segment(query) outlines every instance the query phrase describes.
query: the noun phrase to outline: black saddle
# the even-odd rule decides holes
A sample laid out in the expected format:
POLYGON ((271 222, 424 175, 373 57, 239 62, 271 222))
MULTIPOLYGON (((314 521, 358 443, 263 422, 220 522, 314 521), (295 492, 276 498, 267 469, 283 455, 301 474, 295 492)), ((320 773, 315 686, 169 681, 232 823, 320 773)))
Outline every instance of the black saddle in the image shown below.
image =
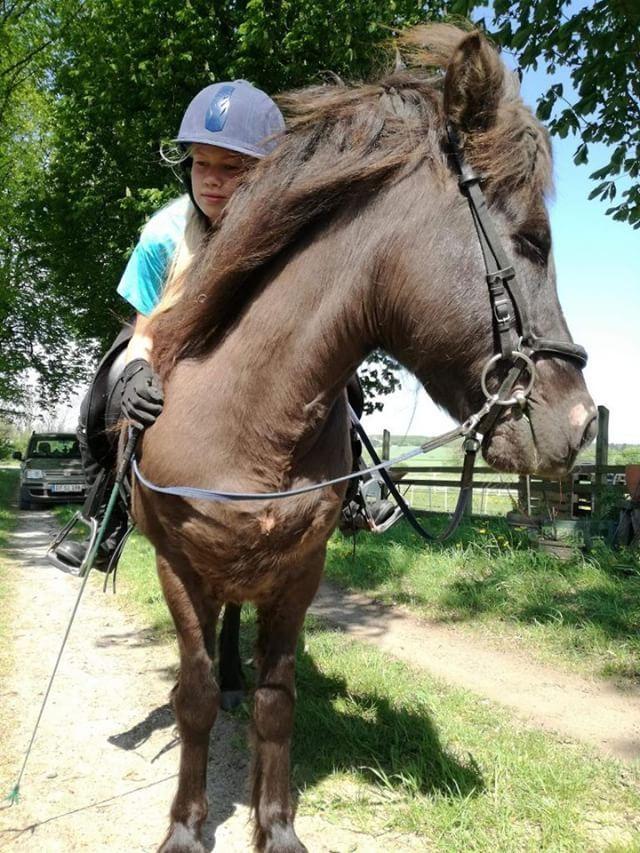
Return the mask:
POLYGON ((113 458, 114 450, 118 436, 116 426, 120 417, 121 388, 118 380, 125 366, 127 346, 133 334, 133 325, 125 325, 109 350, 102 359, 98 367, 89 391, 86 412, 86 424, 87 444, 92 455, 100 464, 106 467, 113 458))

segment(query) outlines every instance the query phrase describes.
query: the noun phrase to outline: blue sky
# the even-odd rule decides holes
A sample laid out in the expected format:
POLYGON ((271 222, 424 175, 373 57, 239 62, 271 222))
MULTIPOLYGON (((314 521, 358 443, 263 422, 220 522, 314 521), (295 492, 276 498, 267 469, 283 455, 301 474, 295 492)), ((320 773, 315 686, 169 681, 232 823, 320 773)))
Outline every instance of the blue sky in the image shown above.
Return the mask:
MULTIPOLYGON (((589 363, 585 371, 586 381, 596 403, 606 405, 610 410, 609 440, 618 443, 640 443, 640 391, 637 377, 640 364, 640 230, 634 231, 628 224, 616 222, 604 214, 608 205, 587 198, 595 184, 588 175, 609 161, 606 146, 590 146, 589 164, 575 166, 572 158, 579 141, 575 136, 564 139, 553 137, 556 193, 549 205, 560 300, 574 339, 589 350, 589 363)), ((364 423, 371 432, 378 433, 385 427, 395 434, 435 434, 449 428, 452 421, 431 403, 414 378, 406 374, 402 377, 404 389, 388 398, 384 412, 367 417, 364 423)), ((525 73, 521 89, 524 100, 534 107, 538 96, 548 88, 550 80, 543 70, 525 73)), ((557 74, 551 82, 563 82, 566 96, 571 99, 568 74, 557 74)), ((508 65, 515 67, 509 57, 504 57, 508 65)))

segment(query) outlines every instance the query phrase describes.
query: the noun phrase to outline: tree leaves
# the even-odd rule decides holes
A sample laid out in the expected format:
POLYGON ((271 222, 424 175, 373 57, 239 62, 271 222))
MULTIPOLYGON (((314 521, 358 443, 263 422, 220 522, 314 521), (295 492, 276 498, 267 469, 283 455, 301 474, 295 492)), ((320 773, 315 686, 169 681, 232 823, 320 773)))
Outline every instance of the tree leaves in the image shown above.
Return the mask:
MULTIPOLYGON (((572 134, 582 138, 573 157, 577 166, 588 162, 588 143, 599 142, 616 147, 608 164, 591 176, 597 181, 609 176, 618 188, 613 191, 609 182, 605 191, 597 186, 589 198, 613 198, 617 191, 619 201, 606 212, 615 219, 639 228, 638 193, 638 147, 640 143, 640 90, 637 61, 640 54, 640 5, 632 0, 600 0, 579 6, 566 0, 498 0, 494 3, 496 39, 504 47, 516 51, 521 68, 535 68, 543 61, 549 74, 555 74, 559 68, 568 69, 577 97, 570 103, 565 99, 562 84, 554 84, 540 99, 537 106, 537 116, 549 126, 550 132, 564 138, 572 134)), ((477 0, 475 8, 487 5, 488 0, 477 0)))

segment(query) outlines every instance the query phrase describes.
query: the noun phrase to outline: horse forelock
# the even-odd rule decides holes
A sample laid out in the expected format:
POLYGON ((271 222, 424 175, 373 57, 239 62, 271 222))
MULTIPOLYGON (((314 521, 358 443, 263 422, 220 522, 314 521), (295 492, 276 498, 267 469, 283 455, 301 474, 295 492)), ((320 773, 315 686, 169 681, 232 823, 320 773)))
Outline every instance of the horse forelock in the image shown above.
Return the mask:
MULTIPOLYGON (((153 323, 154 365, 165 376, 180 358, 203 355, 217 345, 253 298, 260 274, 312 224, 327 218, 347 202, 366 198, 424 162, 444 179, 450 168, 447 162, 442 71, 467 33, 450 25, 432 25, 405 30, 398 41, 412 67, 395 71, 372 83, 312 86, 277 98, 287 118, 287 130, 274 152, 258 164, 231 200, 221 225, 188 273, 182 297, 174 308, 156 318, 153 323)), ((489 128, 465 138, 465 156, 485 177, 490 200, 525 192, 532 198, 549 189, 551 172, 550 148, 546 134, 514 90, 503 63, 504 82, 495 122, 489 128)))

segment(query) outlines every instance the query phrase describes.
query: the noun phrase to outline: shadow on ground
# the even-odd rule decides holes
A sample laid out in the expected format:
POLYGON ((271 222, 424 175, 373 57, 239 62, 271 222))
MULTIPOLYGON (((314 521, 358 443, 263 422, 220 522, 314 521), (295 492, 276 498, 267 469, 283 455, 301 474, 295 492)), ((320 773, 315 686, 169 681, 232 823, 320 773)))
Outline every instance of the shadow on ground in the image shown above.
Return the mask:
MULTIPOLYGON (((485 787, 481 772, 471 756, 464 761, 442 746, 434 723, 428 713, 395 706, 386 697, 374 692, 350 690, 345 678, 321 672, 310 654, 299 650, 297 664, 297 695, 296 720, 292 751, 292 788, 299 790, 310 789, 335 773, 353 774, 364 782, 400 790, 410 777, 412 793, 428 794, 435 793, 455 799, 481 794, 485 787)), ((232 714, 220 711, 214 730, 210 749, 207 788, 211 808, 203 832, 203 843, 212 849, 218 827, 234 814, 239 804, 248 805, 250 754, 247 746, 250 711, 250 700, 232 714)), ((159 729, 173 730, 174 720, 169 703, 155 709, 132 727, 111 737, 110 742, 123 749, 136 750, 159 729)), ((252 623, 245 620, 242 634, 243 658, 248 656, 254 631, 252 623)), ((308 637, 323 628, 312 625, 307 630, 308 637)), ((253 682, 254 672, 245 666, 246 679, 253 682)), ((161 752, 176 746, 176 740, 169 740, 161 752)))

